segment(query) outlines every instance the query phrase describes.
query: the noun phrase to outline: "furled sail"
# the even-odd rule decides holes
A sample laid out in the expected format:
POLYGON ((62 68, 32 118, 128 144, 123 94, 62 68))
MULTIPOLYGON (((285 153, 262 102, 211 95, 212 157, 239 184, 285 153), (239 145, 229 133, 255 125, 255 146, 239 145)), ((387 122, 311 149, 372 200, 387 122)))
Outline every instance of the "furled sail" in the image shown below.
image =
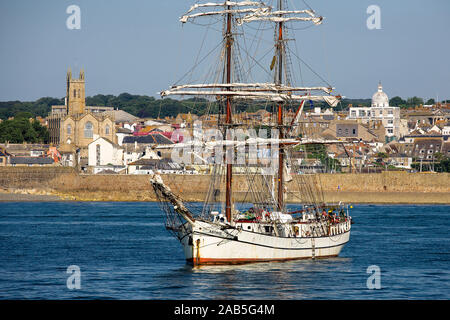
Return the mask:
POLYGON ((310 10, 281 11, 263 10, 259 10, 249 14, 244 17, 237 20, 239 25, 240 24, 246 23, 254 21, 269 21, 277 23, 281 22, 296 21, 312 21, 315 25, 319 25, 323 22, 323 17, 319 17, 315 15, 314 11, 310 10), (289 16, 294 14, 296 15, 307 14, 304 16, 289 16))
POLYGON ((195 4, 190 8, 187 13, 180 18, 180 22, 185 23, 196 18, 200 17, 216 15, 221 15, 230 13, 235 14, 239 14, 258 15, 267 15, 270 11, 272 9, 261 2, 249 1, 233 2, 235 1, 226 1, 221 3, 213 3, 195 4), (202 12, 191 14, 191 13, 200 8, 224 8, 228 8, 224 10, 211 11, 207 12, 202 12), (236 6, 240 9, 235 9, 236 6), (242 8, 247 7, 249 8, 242 8))
POLYGON ((220 88, 244 88, 249 91, 252 90, 257 90, 261 91, 263 90, 277 92, 305 91, 322 91, 329 94, 336 88, 330 87, 321 86, 313 87, 294 87, 282 85, 278 85, 274 83, 213 83, 211 84, 197 84, 177 85, 173 86, 168 90, 159 93, 162 95, 175 94, 180 94, 178 93, 171 93, 171 91, 186 89, 197 89, 220 88))
POLYGON ((213 2, 205 3, 201 3, 192 5, 190 9, 188 10, 186 14, 188 14, 199 8, 209 7, 213 7, 234 6, 262 6, 267 7, 264 3, 257 1, 259 2, 253 1, 242 1, 238 2, 234 1, 224 1, 226 2, 218 3, 211 3, 213 2))
POLYGON ((225 91, 221 90, 203 91, 189 91, 167 90, 160 93, 162 97, 170 95, 183 95, 206 96, 230 96, 236 98, 258 100, 264 100, 276 102, 299 101, 307 100, 316 101, 323 101, 327 102, 331 106, 336 106, 342 97, 340 96, 320 96, 302 95, 298 95, 287 93, 258 92, 254 91, 225 91))
POLYGON ((320 16, 316 16, 314 10, 281 10, 273 11, 271 7, 264 4, 263 2, 247 1, 236 2, 232 1, 226 1, 222 3, 213 3, 195 4, 180 18, 180 22, 185 23, 196 18, 207 16, 229 14, 246 14, 244 17, 236 19, 237 23, 241 25, 245 23, 256 21, 270 21, 275 23, 293 21, 311 21, 316 25, 321 24, 324 18, 320 16), (227 8, 224 10, 220 10, 196 13, 190 14, 200 8, 227 8))
POLYGON ((302 114, 305 102, 305 100, 303 100, 300 105, 294 117, 291 122, 290 128, 288 129, 288 133, 290 134, 295 133, 297 136, 296 131, 298 131, 298 123, 302 114))
POLYGON ((175 144, 167 145, 160 145, 154 148, 159 149, 187 148, 203 148, 207 150, 211 150, 220 146, 225 147, 235 147, 255 145, 296 145, 302 142, 297 139, 288 139, 266 138, 249 138, 245 141, 233 140, 224 140, 210 141, 192 140, 187 142, 183 142, 175 144))
POLYGON ((323 97, 324 101, 328 103, 331 107, 336 107, 339 102, 340 101, 342 97, 333 96, 329 95, 331 96, 325 96, 323 97))
POLYGON ((185 142, 181 142, 176 144, 164 145, 159 145, 154 148, 157 149, 192 148, 203 148, 207 150, 211 150, 219 146, 226 147, 237 147, 255 145, 270 145, 291 146, 309 144, 339 144, 343 142, 340 140, 312 139, 307 139, 303 138, 299 139, 289 138, 282 139, 276 138, 261 138, 257 137, 255 138, 249 138, 243 141, 235 140, 222 140, 208 141, 196 140, 196 139, 185 142))
POLYGON ((284 181, 288 183, 292 181, 293 179, 291 173, 291 171, 290 166, 289 168, 285 162, 284 165, 284 176, 283 174, 284 178, 284 181))

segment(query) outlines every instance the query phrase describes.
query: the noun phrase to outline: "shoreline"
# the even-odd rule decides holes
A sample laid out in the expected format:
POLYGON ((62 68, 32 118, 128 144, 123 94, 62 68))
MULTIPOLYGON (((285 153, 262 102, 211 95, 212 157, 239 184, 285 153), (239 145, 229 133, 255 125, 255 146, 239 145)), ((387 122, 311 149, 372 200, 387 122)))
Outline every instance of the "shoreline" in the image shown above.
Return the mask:
MULTIPOLYGON (((40 191, 37 193, 30 190, 23 189, 10 192, 4 190, 0 190, 0 203, 5 202, 104 202, 157 202, 151 191, 142 193, 138 195, 131 193, 112 194, 106 191, 86 192, 69 192, 65 193, 40 191)), ((399 205, 450 205, 450 193, 445 193, 431 192, 427 193, 421 192, 350 192, 340 191, 338 192, 324 192, 324 196, 325 202, 334 203, 341 201, 348 204, 399 205)), ((180 195, 187 202, 201 202, 203 193, 189 193, 185 192, 180 195)), ((291 204, 299 202, 288 199, 287 203, 291 204)), ((239 193, 236 200, 239 201, 239 193)))
POLYGON ((48 202, 63 201, 60 197, 52 195, 44 195, 28 194, 10 193, 6 193, 0 192, 0 203, 5 202, 48 202))

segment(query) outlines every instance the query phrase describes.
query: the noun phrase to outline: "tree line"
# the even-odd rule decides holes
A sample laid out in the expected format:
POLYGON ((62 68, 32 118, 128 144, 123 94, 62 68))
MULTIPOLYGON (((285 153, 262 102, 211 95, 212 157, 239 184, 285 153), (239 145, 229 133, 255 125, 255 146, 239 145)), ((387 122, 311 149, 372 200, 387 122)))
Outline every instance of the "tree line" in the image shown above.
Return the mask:
MULTIPOLYGON (((108 106, 125 111, 140 118, 154 118, 175 117, 181 113, 189 113, 201 116, 208 113, 220 113, 224 111, 224 106, 220 103, 200 98, 194 98, 182 100, 177 100, 169 98, 159 99, 144 95, 135 95, 127 93, 123 93, 117 96, 100 94, 85 98, 87 106, 108 106)), ((35 101, 28 102, 14 101, 0 102, 0 142, 10 141, 16 143, 27 142, 31 143, 38 142, 46 143, 48 139, 48 134, 38 121, 28 121, 29 117, 34 119, 38 116, 45 117, 49 114, 53 105, 64 105, 64 98, 43 97, 35 101), (6 120, 13 117, 15 120, 6 120)), ((235 112, 254 112, 260 109, 272 110, 267 103, 260 101, 239 101, 234 104, 235 112)), ((430 99, 424 103, 422 98, 414 97, 404 100, 400 97, 393 97, 390 101, 390 105, 406 108, 422 104, 433 104, 435 99, 430 99)), ((347 110, 350 104, 354 106, 370 106, 372 99, 343 99, 335 109, 336 111, 347 110)), ((328 108, 324 102, 307 102, 305 106, 305 111, 317 107, 328 108)), ((291 110, 297 109, 298 105, 290 105, 291 110)))
MULTIPOLYGON (((144 95, 135 95, 127 93, 123 93, 117 96, 99 94, 86 98, 86 105, 91 106, 108 106, 120 109, 141 118, 163 118, 169 116, 175 117, 180 113, 190 113, 198 115, 202 115, 206 113, 217 113, 222 111, 223 106, 216 102, 212 102, 201 98, 194 98, 182 100, 178 100, 169 98, 159 99, 144 95)), ((50 113, 52 105, 64 105, 64 98, 60 98, 44 97, 32 102, 10 101, 4 102, 0 102, 0 119, 4 120, 13 117, 22 112, 27 112, 31 113, 34 119, 36 116, 45 117, 50 113)), ((425 102, 422 98, 414 97, 405 100, 398 96, 390 99, 390 105, 403 108, 414 107, 421 104, 434 104, 434 99, 430 99, 425 102)), ((236 112, 254 112, 260 109, 265 109, 270 110, 268 106, 265 102, 255 101, 239 101, 234 106, 236 112)), ((339 111, 348 109, 349 104, 356 106, 370 106, 372 99, 343 99, 335 109, 339 111)), ((327 108, 326 104, 322 102, 307 102, 305 105, 305 111, 314 107, 318 107, 327 108)), ((298 105, 292 105, 291 108, 296 109, 298 105)))
POLYGON ((12 117, 16 117, 20 113, 25 112, 29 112, 32 116, 34 118, 38 116, 42 117, 46 117, 49 113, 52 105, 64 105, 64 98, 61 99, 48 97, 44 97, 32 102, 10 101, 4 102, 0 102, 0 119, 5 120, 12 117))
POLYGON ((21 143, 25 142, 30 143, 43 143, 45 144, 49 142, 49 133, 46 127, 41 125, 39 121, 33 118, 31 113, 27 112, 19 112, 13 119, 0 122, 0 143, 10 142, 11 143, 21 143))

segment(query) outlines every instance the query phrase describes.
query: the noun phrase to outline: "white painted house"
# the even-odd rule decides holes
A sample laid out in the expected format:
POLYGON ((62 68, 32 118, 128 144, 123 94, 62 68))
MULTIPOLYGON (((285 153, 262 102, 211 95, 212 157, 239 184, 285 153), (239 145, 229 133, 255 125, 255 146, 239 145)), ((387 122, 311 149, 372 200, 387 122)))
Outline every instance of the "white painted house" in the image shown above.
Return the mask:
POLYGON ((118 128, 116 133, 117 139, 117 144, 120 146, 122 146, 123 139, 128 136, 132 136, 133 131, 129 130, 131 129, 123 128, 118 128))
POLYGON ((107 139, 102 137, 99 137, 88 145, 88 165, 93 167, 96 166, 107 166, 105 165, 122 166, 123 164, 123 149, 118 145, 107 139))

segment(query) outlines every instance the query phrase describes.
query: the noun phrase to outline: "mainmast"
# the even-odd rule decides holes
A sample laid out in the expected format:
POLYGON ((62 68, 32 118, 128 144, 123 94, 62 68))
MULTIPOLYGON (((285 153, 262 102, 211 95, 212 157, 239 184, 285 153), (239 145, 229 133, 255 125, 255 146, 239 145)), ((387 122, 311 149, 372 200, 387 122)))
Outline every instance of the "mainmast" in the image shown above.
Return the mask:
MULTIPOLYGON (((226 40, 225 47, 226 45, 226 64, 225 68, 226 76, 226 83, 231 85, 231 60, 233 39, 232 38, 232 18, 231 7, 227 5, 228 12, 226 15, 227 25, 225 34, 226 40)), ((227 221, 230 222, 231 220, 231 211, 232 205, 231 201, 232 191, 232 159, 231 159, 225 155, 227 160, 226 167, 226 193, 225 210, 227 221)), ((231 127, 232 123, 232 108, 231 103, 232 97, 227 95, 226 102, 226 111, 225 134, 228 135, 231 127)), ((231 92, 231 87, 227 87, 226 90, 231 92)), ((227 135, 226 140, 230 140, 227 135)))
MULTIPOLYGON (((278 188, 277 205, 277 209, 281 212, 284 206, 284 179, 283 175, 284 167, 284 150, 279 144, 278 163, 278 188)), ((283 38, 283 22, 279 21, 277 26, 278 30, 278 41, 276 46, 278 53, 278 75, 276 76, 275 83, 281 86, 283 79, 283 53, 284 49, 283 38)), ((278 122, 279 138, 282 139, 284 138, 283 125, 283 107, 282 103, 278 103, 278 122)), ((278 10, 282 11, 282 0, 278 0, 278 10)))

